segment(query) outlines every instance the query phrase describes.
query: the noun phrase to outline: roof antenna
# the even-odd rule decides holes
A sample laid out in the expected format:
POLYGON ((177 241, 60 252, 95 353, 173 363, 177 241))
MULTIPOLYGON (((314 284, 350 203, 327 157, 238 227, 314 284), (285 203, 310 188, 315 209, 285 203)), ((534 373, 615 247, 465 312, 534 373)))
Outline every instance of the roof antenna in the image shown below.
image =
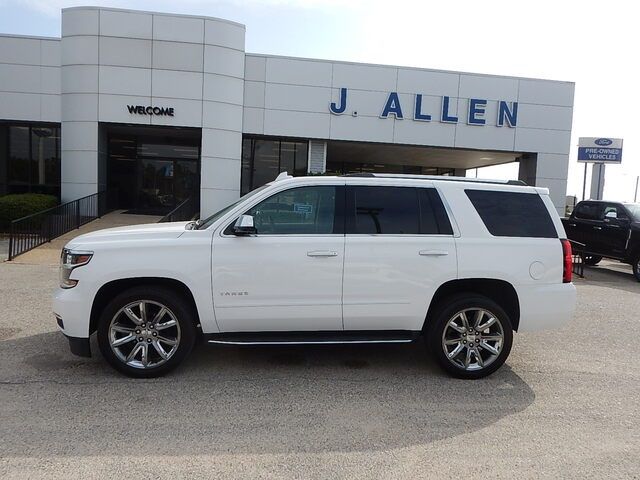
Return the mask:
POLYGON ((289 175, 286 170, 283 172, 282 172, 276 177, 275 182, 291 178, 293 178, 293 176, 289 175))

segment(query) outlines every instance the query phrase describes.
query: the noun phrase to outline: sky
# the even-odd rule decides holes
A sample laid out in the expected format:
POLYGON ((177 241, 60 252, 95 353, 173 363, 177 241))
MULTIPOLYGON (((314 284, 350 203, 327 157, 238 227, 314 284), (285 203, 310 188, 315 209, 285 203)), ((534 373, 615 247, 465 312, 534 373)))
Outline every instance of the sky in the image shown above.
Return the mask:
MULTIPOLYGON (((567 194, 582 198, 583 165, 576 162, 578 137, 615 137, 624 139, 622 165, 607 165, 605 199, 632 202, 640 169, 640 97, 635 93, 640 71, 640 29, 637 25, 638 8, 633 1, 501 0, 382 1, 378 0, 173 0, 85 1, 71 0, 0 0, 0 33, 60 36, 60 8, 82 5, 94 5, 219 17, 246 24, 246 52, 385 64, 570 81, 576 82, 572 138, 567 194)), ((517 177, 517 165, 483 168, 480 177, 517 177)))

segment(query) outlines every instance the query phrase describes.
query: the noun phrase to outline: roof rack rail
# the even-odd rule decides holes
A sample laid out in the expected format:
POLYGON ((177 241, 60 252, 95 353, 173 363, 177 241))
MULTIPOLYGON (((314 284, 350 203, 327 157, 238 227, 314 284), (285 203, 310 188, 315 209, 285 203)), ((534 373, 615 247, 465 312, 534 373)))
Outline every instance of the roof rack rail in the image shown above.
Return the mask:
POLYGON ((526 182, 519 180, 504 180, 484 179, 438 175, 397 174, 391 174, 366 172, 364 173, 352 173, 341 175, 343 177, 378 178, 397 178, 404 179, 427 180, 479 183, 490 184, 527 186, 526 182))

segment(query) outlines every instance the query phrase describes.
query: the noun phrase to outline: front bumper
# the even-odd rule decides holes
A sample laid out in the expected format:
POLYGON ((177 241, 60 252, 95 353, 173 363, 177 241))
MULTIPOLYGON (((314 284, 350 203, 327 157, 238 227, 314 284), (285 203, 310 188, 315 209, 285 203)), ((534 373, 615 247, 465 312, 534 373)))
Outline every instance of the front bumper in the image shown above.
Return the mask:
POLYGON ((53 295, 52 306, 54 315, 63 321, 57 323, 61 331, 67 336, 71 337, 88 338, 90 335, 90 321, 92 300, 94 296, 92 292, 87 290, 81 281, 75 288, 67 289, 57 288, 53 295))
POLYGON ((71 353, 83 357, 91 357, 91 351, 89 338, 90 332, 91 299, 93 298, 92 292, 87 291, 86 285, 81 282, 76 287, 69 289, 57 288, 53 296, 53 310, 59 330, 63 333, 68 340, 71 353))
POLYGON ((65 335, 68 339, 71 353, 78 356, 83 357, 91 357, 91 353, 90 342, 89 338, 72 337, 65 335))

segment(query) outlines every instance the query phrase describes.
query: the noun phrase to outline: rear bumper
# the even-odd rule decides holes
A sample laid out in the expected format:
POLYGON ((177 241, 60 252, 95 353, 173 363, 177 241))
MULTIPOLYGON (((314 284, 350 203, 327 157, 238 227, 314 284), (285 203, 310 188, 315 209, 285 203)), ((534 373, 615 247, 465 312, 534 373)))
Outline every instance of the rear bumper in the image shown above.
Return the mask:
POLYGON ((576 289, 572 282, 561 284, 539 285, 528 285, 523 288, 516 289, 520 305, 520 313, 519 332, 559 328, 565 325, 573 318, 576 304, 576 289))

